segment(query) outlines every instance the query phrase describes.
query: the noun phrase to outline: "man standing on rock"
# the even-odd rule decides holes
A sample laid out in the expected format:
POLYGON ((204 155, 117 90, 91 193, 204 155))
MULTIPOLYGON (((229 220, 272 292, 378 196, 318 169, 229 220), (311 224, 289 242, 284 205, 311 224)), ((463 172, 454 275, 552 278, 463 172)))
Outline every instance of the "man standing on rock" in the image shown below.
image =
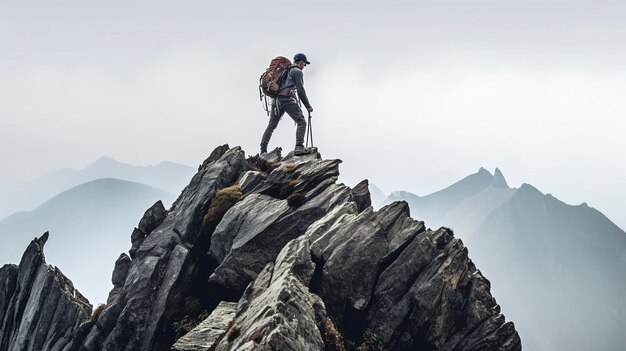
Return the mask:
POLYGON ((310 104, 304 88, 303 75, 303 70, 306 65, 311 64, 303 53, 299 53, 294 56, 294 64, 288 70, 285 78, 280 86, 278 95, 273 101, 270 116, 269 123, 263 135, 261 143, 261 153, 266 153, 269 141, 280 120, 285 112, 292 118, 297 125, 296 136, 296 143, 294 151, 294 155, 300 155, 307 154, 303 144, 306 130, 306 122, 300 104, 300 100, 309 112, 313 112, 313 108, 310 104))

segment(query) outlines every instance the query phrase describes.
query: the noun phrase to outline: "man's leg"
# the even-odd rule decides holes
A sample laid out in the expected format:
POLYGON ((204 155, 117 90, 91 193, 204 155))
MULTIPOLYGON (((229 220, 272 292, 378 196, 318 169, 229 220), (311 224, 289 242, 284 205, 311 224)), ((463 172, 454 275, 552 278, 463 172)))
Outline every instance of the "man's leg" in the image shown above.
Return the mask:
POLYGON ((270 140, 273 132, 276 128, 278 124, 283 113, 283 111, 278 111, 273 103, 269 119, 268 125, 262 137, 261 145, 261 152, 267 152, 267 147, 270 140))
POLYGON ((294 121, 297 125, 296 136, 296 146, 304 146, 304 139, 306 131, 306 121, 302 111, 300 107, 295 100, 292 99, 285 102, 281 103, 281 107, 294 121))

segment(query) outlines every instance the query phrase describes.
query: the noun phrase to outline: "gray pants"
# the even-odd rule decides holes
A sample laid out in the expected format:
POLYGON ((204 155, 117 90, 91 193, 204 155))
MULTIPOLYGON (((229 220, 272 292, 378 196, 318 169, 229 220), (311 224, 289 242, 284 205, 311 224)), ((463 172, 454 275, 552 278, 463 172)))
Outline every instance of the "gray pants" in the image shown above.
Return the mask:
POLYGON ((303 145, 306 129, 306 122, 302 110, 295 99, 287 97, 279 97, 276 107, 276 98, 273 103, 269 119, 269 123, 263 135, 261 143, 261 150, 266 150, 270 139, 280 120, 285 112, 292 118, 297 125, 296 136, 296 145, 303 145))

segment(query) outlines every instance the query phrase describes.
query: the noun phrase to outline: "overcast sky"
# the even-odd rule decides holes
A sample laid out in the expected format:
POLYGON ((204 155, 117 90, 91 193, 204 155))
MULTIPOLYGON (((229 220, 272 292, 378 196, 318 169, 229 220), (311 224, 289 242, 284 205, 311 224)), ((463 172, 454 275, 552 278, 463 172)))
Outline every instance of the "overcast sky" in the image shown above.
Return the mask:
MULTIPOLYGON (((408 190, 424 196, 484 167, 501 169, 513 187, 526 182, 571 204, 589 203, 626 228, 626 211, 622 211, 626 196, 625 127, 626 98, 626 6, 620 1, 304 1, 282 2, 234 1, 220 3, 201 1, 108 1, 3 1, 0 10, 0 189, 63 167, 81 168, 103 155, 131 164, 146 165, 168 160, 196 166, 219 144, 241 145, 248 153, 256 153, 267 120, 258 98, 258 78, 273 56, 305 52, 312 64, 305 68, 305 85, 313 107, 314 140, 325 158, 341 158, 343 180, 352 184, 366 177, 385 191, 408 190)), ((269 147, 293 148, 295 128, 286 116, 275 133, 269 147)))

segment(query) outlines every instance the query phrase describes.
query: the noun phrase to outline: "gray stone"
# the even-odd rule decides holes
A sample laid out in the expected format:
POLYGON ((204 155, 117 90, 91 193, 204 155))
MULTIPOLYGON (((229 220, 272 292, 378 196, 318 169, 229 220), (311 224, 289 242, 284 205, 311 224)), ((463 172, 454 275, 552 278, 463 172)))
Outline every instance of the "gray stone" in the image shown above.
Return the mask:
POLYGON ((238 303, 222 301, 211 314, 211 315, 195 328, 176 342, 171 349, 174 351, 212 351, 225 334, 230 324, 234 320, 237 304, 238 303))
POLYGON ((115 286, 120 286, 124 284, 129 268, 131 264, 131 259, 123 252, 116 261, 114 270, 112 276, 112 284, 115 286))
POLYGON ((211 256, 219 265, 208 279, 212 285, 228 294, 240 295, 248 283, 254 279, 267 263, 272 262, 287 242, 304 234, 309 226, 335 207, 350 198, 349 189, 342 185, 331 185, 318 195, 312 198, 296 209, 291 208, 285 200, 279 200, 263 195, 250 195, 229 210, 219 225, 211 239, 211 256))
POLYGON ((371 294, 378 277, 378 268, 383 259, 387 255, 388 245, 384 232, 376 221, 376 214, 369 208, 353 218, 352 222, 338 227, 329 235, 320 237, 312 246, 312 254, 318 261, 323 262, 323 267, 319 293, 324 300, 329 312, 339 324, 342 324, 345 318, 351 318, 351 313, 364 313, 370 302, 371 294))
POLYGON ((280 161, 285 162, 296 162, 307 161, 311 160, 322 159, 321 154, 319 153, 317 148, 313 147, 307 149, 307 154, 296 156, 293 151, 291 151, 280 161))
POLYGON ((312 282, 312 291, 319 294, 325 302, 328 313, 348 338, 358 341, 366 331, 375 336, 387 350, 426 349, 433 350, 470 350, 483 348, 487 350, 521 350, 520 338, 511 323, 506 323, 489 291, 488 283, 477 270, 467 255, 467 249, 445 229, 426 231, 423 223, 410 218, 407 203, 395 202, 374 213, 371 207, 358 214, 348 208, 328 214, 310 227, 306 234, 313 240, 311 251, 314 259, 322 267, 318 281, 312 282))
POLYGON ((0 325, 2 325, 2 317, 5 316, 7 310, 9 306, 10 301, 16 286, 17 280, 18 271, 18 266, 13 264, 5 264, 0 270, 0 325))
POLYGON ((131 235, 131 242, 132 246, 129 252, 131 257, 134 258, 145 237, 147 236, 156 228, 161 224, 167 215, 167 212, 160 200, 159 200, 145 212, 137 227, 133 231, 131 235))
MULTIPOLYGON (((269 166, 256 159, 245 160, 243 150, 223 145, 213 151, 168 212, 157 203, 147 211, 132 235, 131 258, 123 254, 116 261, 108 303, 95 321, 87 321, 92 307, 57 269, 46 265, 42 251, 48 234, 31 242, 19 266, 5 265, 0 271, 0 350, 169 350, 178 338, 177 350, 321 350, 329 347, 322 339, 331 318, 344 338, 358 346, 364 338, 386 350, 521 350, 521 342, 513 324, 506 321, 490 291, 490 283, 474 266, 463 243, 447 229, 426 230, 424 223, 411 218, 407 203, 398 201, 374 212, 365 180, 353 189, 337 183, 340 160, 322 160, 320 154, 280 157, 280 152, 261 156, 279 164, 269 166), (202 223, 219 189, 238 184, 244 196, 208 225, 202 223), (229 328, 233 309, 221 300, 236 301, 236 317, 229 328), (207 313, 210 317, 199 323, 207 313)), ((374 347, 361 344, 360 350, 374 347)))
POLYGON ((229 144, 224 144, 215 148, 211 153, 208 158, 204 160, 204 161, 199 167, 198 171, 200 171, 204 168, 205 168, 211 163, 218 160, 230 149, 228 145, 229 144))
MULTIPOLYGON (((231 185, 240 177, 245 165, 244 152, 239 148, 234 148, 224 151, 220 146, 205 162, 167 214, 166 218, 143 241, 131 263, 123 286, 119 291, 115 306, 108 306, 101 316, 107 316, 107 320, 115 320, 114 327, 110 330, 100 330, 94 327, 82 347, 87 350, 146 350, 173 344, 174 340, 166 338, 159 330, 161 323, 173 320, 176 316, 167 315, 166 307, 184 304, 185 291, 192 282, 187 277, 197 270, 197 259, 192 254, 194 246, 203 240, 201 228, 202 218, 208 209, 215 194, 218 190, 231 185)), ((171 309, 171 313, 176 313, 177 309, 171 309)))
POLYGON ((281 217, 290 210, 287 201, 276 199, 266 195, 256 194, 252 194, 233 206, 226 214, 215 230, 211 238, 211 244, 209 252, 210 256, 217 262, 222 263, 231 250, 235 240, 238 240, 237 246, 241 246, 251 239, 266 231, 270 227, 281 217))
POLYGON ((281 161, 282 155, 281 157, 282 152, 282 148, 278 147, 273 150, 267 153, 261 154, 260 157, 269 162, 273 162, 276 163, 281 161))
POLYGON ((0 278, 3 282, 0 286, 0 349, 11 351, 35 351, 62 350, 70 347, 73 335, 78 332, 79 326, 90 316, 92 306, 79 292, 74 289, 72 282, 56 268, 46 264, 43 249, 48 237, 47 232, 39 238, 35 238, 27 248, 18 266, 11 265, 5 266, 0 271, 0 278))
POLYGON ((267 179, 267 174, 262 172, 256 171, 246 171, 241 177, 238 181, 238 183, 243 193, 251 193, 257 189, 257 188, 261 187, 263 182, 267 179))
POLYGON ((131 260, 129 256, 124 253, 122 253, 116 261, 114 270, 112 274, 112 279, 113 289, 111 290, 107 299, 107 305, 109 305, 116 300, 122 287, 123 287, 127 274, 131 264, 131 260))
POLYGON ((138 225, 138 227, 146 236, 148 235, 161 224, 167 215, 167 211, 164 207, 163 203, 159 200, 145 212, 143 216, 138 225))
POLYGON ((312 278, 315 266, 311 260, 308 237, 303 236, 287 244, 279 254, 274 262, 269 264, 264 268, 255 281, 250 284, 239 301, 236 317, 226 337, 221 339, 216 349, 220 351, 233 350, 290 350, 301 351, 324 350, 324 343, 318 328, 325 318, 324 304, 319 297, 309 292, 308 286, 312 278))
POLYGON ((357 184, 352 190, 352 194, 355 202, 357 204, 358 212, 362 212, 364 210, 372 204, 369 190, 368 185, 368 180, 366 179, 357 184))
POLYGON ((272 262, 285 244, 303 234, 311 224, 339 205, 351 199, 350 189, 343 185, 336 185, 340 160, 321 160, 313 158, 287 163, 283 162, 269 174, 258 194, 248 195, 227 212, 211 237, 210 256, 217 267, 208 279, 212 286, 230 298, 241 295, 248 283, 254 279, 267 263, 272 262), (289 205, 289 196, 284 192, 287 187, 287 192, 301 194, 304 202, 296 208, 289 205))
POLYGON ((273 170, 269 175, 263 186, 259 192, 277 197, 281 187, 291 182, 293 183, 293 192, 305 193, 310 191, 329 179, 333 184, 339 175, 339 171, 338 166, 342 160, 320 160, 316 158, 306 159, 297 158, 291 162, 282 161, 279 167, 273 170))

